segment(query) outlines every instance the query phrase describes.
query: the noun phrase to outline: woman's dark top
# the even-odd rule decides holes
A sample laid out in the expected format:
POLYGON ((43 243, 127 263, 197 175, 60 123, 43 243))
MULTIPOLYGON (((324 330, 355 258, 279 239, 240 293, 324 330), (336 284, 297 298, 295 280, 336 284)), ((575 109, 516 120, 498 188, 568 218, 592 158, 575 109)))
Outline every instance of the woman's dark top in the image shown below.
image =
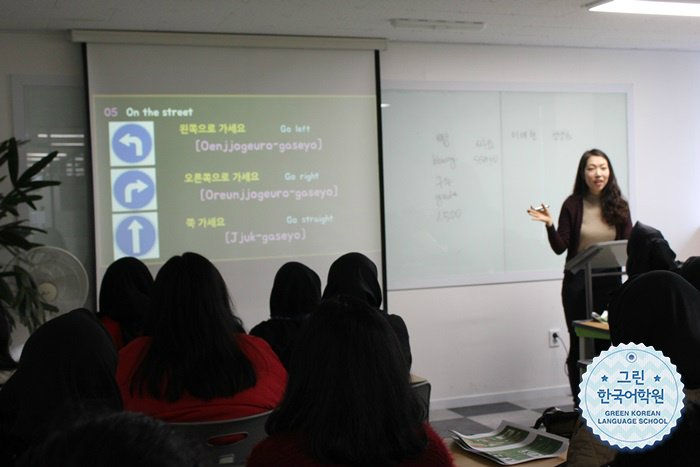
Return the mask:
POLYGON ((115 341, 119 349, 140 335, 149 306, 150 295, 154 282, 151 274, 146 265, 136 258, 126 257, 116 261, 109 266, 102 279, 99 300, 100 317, 115 341))
POLYGON ((679 275, 668 271, 651 271, 630 279, 614 293, 609 308, 609 319, 611 340, 614 345, 625 343, 645 344, 663 352, 676 366, 686 388, 700 388, 700 308, 700 292, 679 275))
POLYGON ((12 459, 28 447, 41 441, 60 423, 85 411, 122 410, 122 399, 115 378, 117 363, 117 351, 111 338, 100 323, 95 314, 85 309, 77 309, 49 321, 38 328, 29 338, 24 347, 17 370, 0 392, 0 465, 11 465, 12 459))
POLYGON ((323 300, 343 295, 354 297, 367 303, 378 310, 388 321, 398 338, 404 356, 410 368, 412 361, 409 336, 406 324, 400 316, 389 314, 381 309, 382 299, 382 293, 378 278, 377 266, 367 257, 360 253, 348 253, 337 259, 331 266, 329 270, 327 283, 323 293, 323 300))
MULTIPOLYGON (((547 228, 548 238, 551 247, 556 254, 560 254, 567 250, 566 262, 578 255, 581 228, 583 221, 583 197, 576 195, 570 195, 562 205, 557 228, 553 225, 547 228)), ((625 222, 615 225, 616 233, 615 240, 628 239, 632 228, 631 218, 628 216, 625 222)))
POLYGON ((319 276, 312 270, 299 262, 290 262, 285 264, 280 268, 275 277, 270 298, 270 319, 263 322, 251 329, 250 334, 261 338, 268 342, 286 368, 288 368, 294 341, 304 320, 316 307, 321 299, 321 282, 319 276))

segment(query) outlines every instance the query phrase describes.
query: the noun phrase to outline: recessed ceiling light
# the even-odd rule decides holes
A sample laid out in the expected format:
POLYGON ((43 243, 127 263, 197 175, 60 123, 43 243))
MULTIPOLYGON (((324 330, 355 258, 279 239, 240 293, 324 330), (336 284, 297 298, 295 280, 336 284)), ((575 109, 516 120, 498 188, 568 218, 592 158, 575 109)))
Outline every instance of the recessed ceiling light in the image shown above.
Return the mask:
POLYGON ((611 0, 600 2, 595 2, 586 6, 590 11, 599 12, 629 13, 640 14, 683 16, 687 16, 700 17, 700 2, 684 1, 675 1, 659 0, 655 1, 645 0, 611 0))
POLYGON ((396 28, 422 29, 441 30, 467 30, 476 31, 485 29, 486 24, 482 22, 458 21, 436 20, 412 19, 391 19, 390 21, 392 26, 396 28))

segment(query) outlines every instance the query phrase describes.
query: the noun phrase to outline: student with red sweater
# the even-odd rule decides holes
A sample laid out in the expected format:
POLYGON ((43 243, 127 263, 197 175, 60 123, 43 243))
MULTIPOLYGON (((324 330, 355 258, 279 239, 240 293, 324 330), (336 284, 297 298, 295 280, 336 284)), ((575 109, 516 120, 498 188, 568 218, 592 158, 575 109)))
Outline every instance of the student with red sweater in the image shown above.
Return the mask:
POLYGON ((409 369, 396 336, 388 322, 371 306, 355 298, 342 296, 323 302, 309 319, 301 334, 290 364, 290 376, 287 391, 280 406, 269 418, 266 428, 270 436, 255 447, 246 464, 250 467, 273 467, 338 466, 453 467, 453 460, 442 440, 423 420, 424 410, 410 386, 409 369))
POLYGON ((233 314, 232 304, 224 280, 213 264, 203 256, 193 253, 186 253, 181 256, 175 256, 163 265, 156 278, 151 303, 144 330, 144 337, 137 338, 120 351, 116 378, 123 396, 125 410, 144 413, 171 422, 213 421, 239 418, 271 410, 280 402, 286 385, 287 373, 276 355, 264 340, 244 334, 240 319, 233 314))

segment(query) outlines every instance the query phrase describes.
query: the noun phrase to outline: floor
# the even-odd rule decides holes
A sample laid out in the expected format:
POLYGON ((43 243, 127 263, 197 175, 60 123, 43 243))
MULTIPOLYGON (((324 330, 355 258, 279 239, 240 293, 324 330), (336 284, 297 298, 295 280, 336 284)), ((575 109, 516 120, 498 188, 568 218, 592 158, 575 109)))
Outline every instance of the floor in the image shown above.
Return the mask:
POLYGON ((489 432, 495 429, 504 420, 527 426, 533 426, 538 418, 546 408, 555 406, 565 411, 573 411, 573 404, 570 396, 531 399, 524 401, 515 401, 464 407, 448 409, 430 410, 430 425, 444 438, 452 436, 450 430, 454 430, 466 435, 489 432))

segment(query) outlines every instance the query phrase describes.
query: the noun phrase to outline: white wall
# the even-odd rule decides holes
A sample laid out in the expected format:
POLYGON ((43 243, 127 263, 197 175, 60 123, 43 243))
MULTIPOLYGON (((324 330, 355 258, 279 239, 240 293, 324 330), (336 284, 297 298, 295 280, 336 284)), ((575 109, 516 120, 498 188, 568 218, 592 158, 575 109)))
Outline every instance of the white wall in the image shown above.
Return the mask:
MULTIPOLYGON (((382 56, 382 77, 386 80, 463 81, 476 83, 593 84, 631 84, 633 89, 633 166, 630 180, 634 221, 639 220, 661 229, 680 259, 700 254, 700 210, 697 205, 700 195, 700 54, 696 53, 431 44, 392 43, 382 56)), ((391 312, 404 316, 411 334, 415 373, 428 378, 433 384, 433 405, 439 407, 455 406, 465 403, 502 400, 510 391, 526 397, 532 388, 549 388, 549 393, 564 393, 568 383, 563 371, 564 351, 547 347, 547 333, 550 328, 565 329, 560 299, 560 282, 551 281, 514 284, 393 292, 388 296, 391 312)))
POLYGON ((82 77, 81 45, 70 42, 68 33, 47 33, 43 34, 29 33, 16 33, 0 32, 0 55, 3 59, 0 63, 0 140, 5 140, 14 135, 12 121, 11 94, 11 85, 10 76, 15 74, 22 75, 49 75, 82 77))
MULTIPOLYGON (((700 53, 630 51, 392 43, 382 55, 382 76, 388 80, 413 80, 521 83, 592 84, 629 84, 633 85, 634 163, 632 178, 634 217, 661 229, 681 259, 700 253, 700 138, 700 53)), ((502 400, 513 395, 527 396, 529 390, 540 389, 539 393, 564 394, 569 388, 563 371, 564 353, 562 348, 550 349, 547 345, 547 331, 551 328, 565 329, 559 296, 560 282, 550 281, 514 284, 393 292, 388 297, 391 311, 404 317, 410 330, 414 359, 414 372, 430 379, 433 384, 433 405, 437 407, 502 400)), ((82 75, 80 46, 68 42, 67 35, 0 33, 0 140, 12 135, 9 75, 16 74, 82 75)))
MULTIPOLYGON (((11 75, 45 75, 82 77, 81 45, 70 42, 68 33, 38 33, 0 32, 0 56, 2 60, 0 64, 0 142, 16 135, 13 128, 11 95, 12 91, 11 80, 11 75)), ((17 347, 23 344, 27 337, 27 330, 17 322, 18 326, 13 336, 13 349, 17 353, 17 347)), ((0 252, 0 268, 6 264, 7 256, 0 252)), ((4 190, 5 185, 0 185, 0 190, 4 190)))

